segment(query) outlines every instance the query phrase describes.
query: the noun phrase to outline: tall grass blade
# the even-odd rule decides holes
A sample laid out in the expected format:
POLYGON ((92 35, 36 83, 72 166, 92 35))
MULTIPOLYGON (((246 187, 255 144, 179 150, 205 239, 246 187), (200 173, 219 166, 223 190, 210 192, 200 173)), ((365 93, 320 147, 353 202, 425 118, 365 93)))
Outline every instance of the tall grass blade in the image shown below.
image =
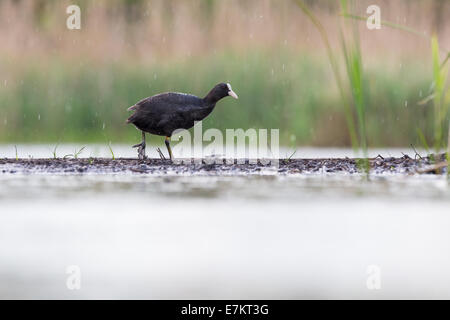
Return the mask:
POLYGON ((115 156, 111 145, 111 141, 109 141, 108 146, 110 152, 112 156, 112 160, 115 160, 115 156))
POLYGON ((353 149, 356 153, 359 144, 357 135, 354 123, 354 118, 349 101, 345 93, 343 81, 341 77, 337 60, 335 56, 331 47, 329 39, 326 31, 320 21, 313 13, 305 3, 301 0, 294 0, 295 2, 300 8, 309 18, 319 32, 326 49, 328 58, 330 62, 333 72, 334 76, 344 107, 345 116, 348 129, 353 149))
POLYGON ((446 79, 446 75, 445 68, 443 71, 441 68, 441 64, 439 54, 439 46, 438 41, 436 35, 433 35, 431 40, 432 56, 433 69, 434 91, 434 117, 435 121, 434 126, 434 144, 435 152, 438 153, 443 146, 443 121, 446 114, 446 110, 445 105, 443 102, 445 83, 446 79))
POLYGON ((430 149, 425 137, 425 136, 420 128, 417 128, 417 134, 421 143, 423 148, 426 150, 427 154, 430 154, 430 149))
MULTIPOLYGON (((350 42, 349 40, 350 45, 347 45, 346 38, 344 32, 340 28, 340 33, 342 49, 344 55, 347 74, 351 90, 351 94, 354 106, 356 110, 360 146, 362 150, 364 159, 364 166, 367 173, 369 169, 369 164, 367 158, 367 144, 365 110, 366 106, 364 99, 364 95, 362 63, 362 58, 360 46, 358 26, 354 23, 353 23, 347 27, 351 29, 353 37, 350 42)), ((341 8, 344 13, 348 12, 349 3, 345 0, 341 0, 341 8)))
MULTIPOLYGON (((450 53, 447 49, 445 59, 441 62, 439 53, 443 49, 440 49, 437 37, 434 33, 431 38, 425 34, 405 26, 386 21, 381 21, 382 25, 408 32, 431 40, 433 75, 433 81, 430 94, 418 103, 420 105, 426 104, 433 99, 434 135, 434 141, 433 141, 435 152, 438 153, 445 145, 443 133, 444 127, 444 122, 448 113, 448 109, 450 105, 450 90, 445 93, 445 88, 448 72, 448 68, 447 63, 450 58, 450 53)), ((347 1, 341 1, 342 11, 341 15, 346 18, 350 18, 354 20, 361 20, 366 21, 366 17, 356 15, 348 13, 348 8, 343 6, 347 1)), ((422 144, 426 145, 426 141, 422 132, 418 129, 419 138, 422 142, 422 144)), ((447 145, 450 149, 450 127, 449 129, 447 145)), ((358 104, 356 109, 359 109, 358 104)))
MULTIPOLYGON (((384 26, 404 31, 408 32, 427 39, 430 38, 424 33, 422 33, 412 28, 397 24, 387 21, 383 21, 383 20, 379 23, 383 26, 384 26)), ((341 15, 346 18, 354 19, 364 21, 368 20, 367 19, 367 17, 351 14, 346 12, 342 12, 341 15)))

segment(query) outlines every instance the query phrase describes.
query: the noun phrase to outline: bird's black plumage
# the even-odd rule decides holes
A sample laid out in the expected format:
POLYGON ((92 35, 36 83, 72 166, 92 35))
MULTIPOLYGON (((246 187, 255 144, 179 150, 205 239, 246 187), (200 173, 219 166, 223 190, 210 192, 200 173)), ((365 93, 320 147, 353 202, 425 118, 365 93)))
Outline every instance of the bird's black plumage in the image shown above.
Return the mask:
POLYGON ((229 95, 230 89, 229 85, 222 83, 214 87, 203 99, 193 95, 188 94, 171 92, 159 94, 143 99, 127 110, 135 110, 135 113, 129 117, 127 122, 133 124, 142 131, 157 135, 170 137, 175 129, 188 129, 192 127, 195 121, 200 121, 210 114, 219 100, 229 95))
MULTIPOLYGON (((194 126, 194 121, 201 121, 212 112, 217 102, 221 99, 229 95, 237 99, 237 95, 232 90, 230 85, 226 83, 221 83, 217 85, 203 98, 188 94, 172 92, 159 94, 143 99, 128 109, 136 112, 128 118, 127 122, 134 124, 137 128, 143 132, 143 137, 145 138, 144 132, 162 136, 170 137, 176 129, 188 129, 194 126)), ((145 139, 143 143, 145 149, 145 139)), ((169 151, 170 154, 170 147, 168 147, 169 151)))

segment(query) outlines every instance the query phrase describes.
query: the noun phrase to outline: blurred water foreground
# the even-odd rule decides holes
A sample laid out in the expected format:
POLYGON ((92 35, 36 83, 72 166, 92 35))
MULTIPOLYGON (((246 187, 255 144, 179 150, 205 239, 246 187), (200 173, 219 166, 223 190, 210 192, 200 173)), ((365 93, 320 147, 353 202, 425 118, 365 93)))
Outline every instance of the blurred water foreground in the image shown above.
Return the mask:
MULTIPOLYGON (((52 175, 0 174, 0 298, 163 298, 180 299, 212 298, 216 299, 263 298, 450 298, 449 280, 450 218, 448 211, 450 200, 449 185, 445 176, 374 176, 369 181, 359 175, 320 174, 289 176, 276 175, 224 176, 176 176, 127 174, 85 175, 52 175)), ((340 155, 328 150, 316 150, 316 155, 310 149, 312 157, 324 152, 330 157, 340 155)), ((395 154, 399 150, 385 150, 383 154, 395 154)))

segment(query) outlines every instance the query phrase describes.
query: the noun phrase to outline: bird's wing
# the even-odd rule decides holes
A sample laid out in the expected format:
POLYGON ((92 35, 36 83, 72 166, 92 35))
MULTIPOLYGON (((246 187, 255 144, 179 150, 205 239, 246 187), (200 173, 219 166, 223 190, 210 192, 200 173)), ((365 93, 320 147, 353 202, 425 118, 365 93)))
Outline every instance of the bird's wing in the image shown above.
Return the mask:
POLYGON ((200 103, 201 99, 196 96, 188 94, 172 92, 167 93, 163 93, 148 97, 141 100, 134 105, 128 108, 127 110, 130 111, 142 109, 150 109, 154 107, 161 108, 173 108, 177 109, 182 108, 186 106, 195 106, 200 103))
POLYGON ((127 109, 127 111, 131 111, 136 110, 141 106, 146 104, 147 102, 151 102, 149 101, 154 97, 152 96, 153 97, 148 97, 141 100, 132 106, 127 109))

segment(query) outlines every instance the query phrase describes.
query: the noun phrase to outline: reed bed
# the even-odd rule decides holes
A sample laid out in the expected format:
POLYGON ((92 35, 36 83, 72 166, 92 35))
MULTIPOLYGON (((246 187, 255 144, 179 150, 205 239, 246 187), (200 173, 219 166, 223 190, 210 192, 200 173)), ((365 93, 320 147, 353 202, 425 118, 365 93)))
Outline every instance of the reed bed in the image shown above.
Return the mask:
MULTIPOLYGON (((438 57, 441 64, 445 58, 444 53, 450 46, 450 23, 445 20, 450 4, 444 1, 379 1, 383 19, 419 30, 425 37, 390 28, 373 31, 367 30, 364 23, 357 23, 358 39, 347 37, 344 44, 341 36, 343 31, 335 27, 342 24, 342 4, 338 1, 304 1, 325 29, 334 55, 346 44, 345 59, 338 61, 336 67, 341 76, 349 76, 350 88, 360 87, 356 95, 345 93, 349 105, 357 108, 350 112, 355 125, 356 145, 349 129, 349 114, 335 79, 319 32, 294 1, 195 1, 78 1, 82 11, 82 30, 67 30, 65 7, 73 1, 5 1, 0 2, 0 99, 0 142, 69 142, 78 141, 110 143, 135 141, 136 129, 123 124, 127 116, 126 108, 141 98, 163 91, 173 90, 202 95, 217 81, 230 81, 240 97, 238 105, 230 104, 225 100, 205 122, 205 126, 220 128, 279 128, 283 145, 348 146, 361 147, 422 145, 424 141, 434 146, 436 138, 436 100, 427 98, 436 75, 433 65, 436 58, 428 40, 434 33, 440 48, 438 57)), ((364 16, 370 1, 358 1, 351 9, 352 14, 364 16)), ((446 112, 439 116, 441 143, 448 129, 448 116, 446 112)), ((444 81, 441 92, 440 111, 448 106, 447 85, 444 81)))

